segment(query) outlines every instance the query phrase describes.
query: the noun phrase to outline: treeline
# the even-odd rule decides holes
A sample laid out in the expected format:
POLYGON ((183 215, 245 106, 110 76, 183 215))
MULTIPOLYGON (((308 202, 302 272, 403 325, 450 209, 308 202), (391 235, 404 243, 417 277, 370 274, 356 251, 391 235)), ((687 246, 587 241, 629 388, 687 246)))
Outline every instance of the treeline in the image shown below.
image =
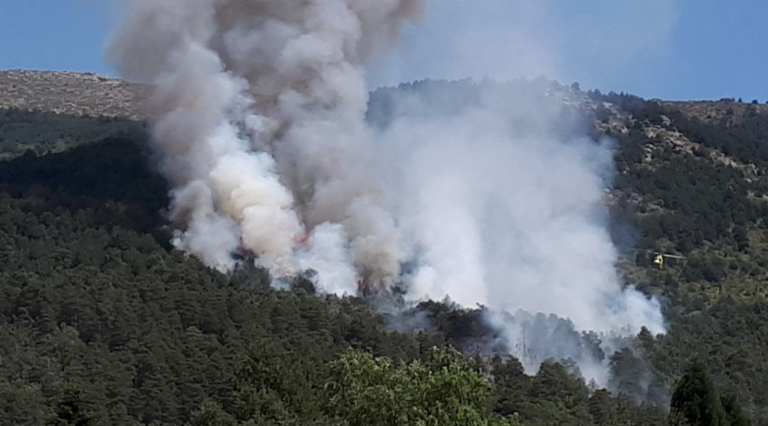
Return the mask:
POLYGON ((122 137, 132 139, 142 139, 146 131, 145 124, 122 118, 108 117, 74 116, 49 112, 31 111, 14 108, 0 108, 0 160, 14 158, 28 151, 34 152, 39 155, 50 152, 62 152, 69 148, 79 145, 100 141, 112 137, 122 137))

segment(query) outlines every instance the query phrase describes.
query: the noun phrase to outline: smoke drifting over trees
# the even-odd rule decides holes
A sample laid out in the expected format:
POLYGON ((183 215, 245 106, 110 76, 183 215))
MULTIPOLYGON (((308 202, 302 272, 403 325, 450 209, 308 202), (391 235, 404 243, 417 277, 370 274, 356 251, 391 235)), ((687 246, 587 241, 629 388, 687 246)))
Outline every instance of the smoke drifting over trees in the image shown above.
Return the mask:
MULTIPOLYGON (((482 304, 497 312, 523 310, 569 318, 574 328, 616 335, 636 334, 643 325, 655 334, 665 331, 658 304, 619 282, 614 266, 617 256, 599 200, 611 182, 613 166, 609 140, 598 143, 568 130, 558 94, 546 99, 520 90, 476 87, 472 101, 458 94, 439 112, 429 94, 415 96, 393 92, 387 118, 368 112, 365 63, 393 45, 402 26, 420 17, 425 4, 418 0, 323 0, 292 2, 277 0, 136 0, 109 48, 110 57, 125 76, 155 84, 153 137, 162 171, 172 186, 170 218, 178 227, 173 244, 223 272, 234 270, 238 250, 252 253, 255 264, 268 269, 277 280, 312 268, 316 288, 323 293, 355 294, 359 286, 386 291, 400 285, 409 301, 449 298, 465 306, 482 304), (367 117, 385 125, 375 128, 366 122, 367 117)), ((526 323, 495 314, 489 320, 504 332, 512 352, 526 323)))

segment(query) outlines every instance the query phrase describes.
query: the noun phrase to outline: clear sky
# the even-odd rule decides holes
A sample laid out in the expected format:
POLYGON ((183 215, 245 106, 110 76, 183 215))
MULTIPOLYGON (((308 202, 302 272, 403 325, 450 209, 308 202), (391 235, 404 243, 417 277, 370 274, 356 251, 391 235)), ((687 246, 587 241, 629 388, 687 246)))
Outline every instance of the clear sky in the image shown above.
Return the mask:
MULTIPOLYGON (((484 42, 485 35, 498 37, 501 51, 487 46, 487 58, 479 55, 475 65, 498 69, 503 76, 529 72, 551 73, 563 84, 578 80, 584 88, 630 92, 647 98, 684 99, 717 99, 721 97, 741 97, 745 100, 768 101, 768 24, 768 2, 758 0, 546 0, 524 3, 520 0, 479 0, 475 2, 457 1, 453 11, 448 0, 432 0, 433 9, 439 7, 446 12, 438 12, 421 27, 408 32, 405 41, 416 47, 399 59, 399 71, 387 74, 390 78, 409 79, 429 76, 452 77, 478 73, 470 67, 440 76, 440 60, 430 60, 414 65, 415 57, 439 50, 447 32, 458 34, 471 52, 484 42), (460 7, 487 10, 475 20, 460 21, 455 17, 472 14, 459 11, 460 7), (513 46, 510 36, 527 46, 527 53, 517 49, 505 55, 502 46, 513 46), (521 64, 540 61, 548 67, 525 67, 521 64), (536 2, 535 10, 520 12, 519 7, 527 8, 536 2), (548 58, 540 52, 548 50, 556 52, 548 58), (629 52, 629 57, 619 55, 621 51, 629 52)), ((0 0, 0 69, 26 68, 31 69, 91 71, 115 75, 102 59, 102 49, 110 29, 115 5, 123 0, 0 0)))

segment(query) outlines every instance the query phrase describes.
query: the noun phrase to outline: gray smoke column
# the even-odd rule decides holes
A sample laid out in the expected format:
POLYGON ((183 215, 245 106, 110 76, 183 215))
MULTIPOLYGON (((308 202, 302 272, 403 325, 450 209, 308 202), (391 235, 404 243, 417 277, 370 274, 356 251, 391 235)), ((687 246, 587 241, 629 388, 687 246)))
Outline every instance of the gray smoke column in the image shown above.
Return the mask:
POLYGON ((224 272, 234 268, 233 252, 242 248, 255 254, 258 264, 267 268, 277 277, 294 274, 300 267, 317 269, 321 291, 355 292, 358 275, 376 285, 389 285, 398 275, 404 255, 394 221, 369 170, 373 142, 363 119, 368 99, 362 64, 369 56, 391 44, 404 21, 418 16, 422 6, 420 0, 304 0, 135 0, 128 11, 128 17, 108 48, 108 56, 124 76, 156 85, 154 139, 162 161, 161 169, 173 186, 171 219, 184 227, 175 237, 174 244, 224 272))

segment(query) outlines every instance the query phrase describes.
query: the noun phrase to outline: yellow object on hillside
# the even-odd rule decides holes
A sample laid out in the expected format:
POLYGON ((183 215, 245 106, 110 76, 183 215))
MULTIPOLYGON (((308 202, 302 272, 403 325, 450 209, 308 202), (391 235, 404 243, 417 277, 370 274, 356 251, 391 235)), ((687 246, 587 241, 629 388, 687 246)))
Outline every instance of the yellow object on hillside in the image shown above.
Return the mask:
POLYGON ((655 265, 660 269, 664 268, 663 267, 665 262, 665 258, 684 259, 686 259, 682 256, 671 255, 659 253, 655 256, 654 261, 654 265, 655 265))

